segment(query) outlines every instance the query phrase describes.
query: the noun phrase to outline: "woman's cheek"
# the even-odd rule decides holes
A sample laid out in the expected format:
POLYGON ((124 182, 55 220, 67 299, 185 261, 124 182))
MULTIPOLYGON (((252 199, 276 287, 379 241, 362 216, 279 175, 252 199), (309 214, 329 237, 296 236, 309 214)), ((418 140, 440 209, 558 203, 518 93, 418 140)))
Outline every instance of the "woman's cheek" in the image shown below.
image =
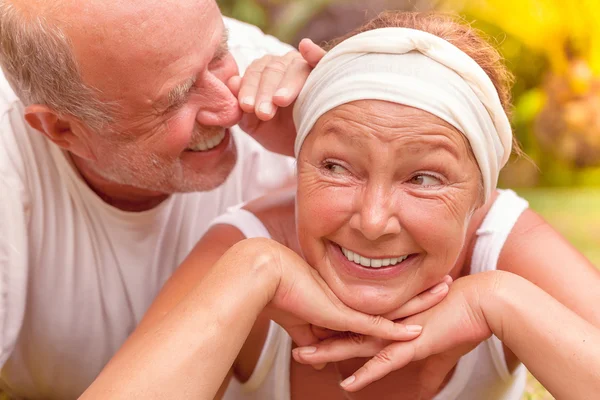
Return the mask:
POLYGON ((412 199, 412 201, 402 201, 402 214, 401 223, 403 227, 410 235, 417 244, 425 250, 428 254, 444 258, 452 259, 460 250, 464 237, 464 220, 459 220, 442 204, 421 199, 412 199))
POLYGON ((311 231, 314 236, 322 237, 331 234, 340 229, 344 222, 349 220, 351 215, 355 189, 346 187, 335 187, 324 185, 319 188, 314 187, 307 191, 299 190, 298 197, 298 224, 304 226, 304 231, 311 231))

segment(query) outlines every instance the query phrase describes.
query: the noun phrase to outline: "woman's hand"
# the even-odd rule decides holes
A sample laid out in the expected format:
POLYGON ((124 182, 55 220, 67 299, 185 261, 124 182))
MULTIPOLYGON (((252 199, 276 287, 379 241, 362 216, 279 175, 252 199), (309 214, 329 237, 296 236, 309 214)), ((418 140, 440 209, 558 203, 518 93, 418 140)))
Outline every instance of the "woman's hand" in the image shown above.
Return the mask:
MULTIPOLYGON (((419 360, 451 350, 464 355, 492 334, 481 307, 480 298, 494 289, 495 281, 495 273, 484 273, 462 278, 454 282, 446 298, 437 305, 426 311, 402 321, 408 324, 418 324, 423 326, 423 333, 413 341, 400 342, 371 337, 352 335, 341 338, 332 338, 307 348, 297 347, 292 353, 297 362, 314 365, 360 357, 374 357, 341 384, 345 390, 356 391, 413 361, 419 360)), ((390 315, 390 319, 399 315, 390 315)))
POLYGON ((293 149, 296 133, 292 115, 294 103, 310 73, 324 55, 325 51, 308 39, 304 39, 299 46, 299 52, 293 51, 283 56, 275 56, 267 55, 253 62, 247 69, 243 77, 236 76, 230 79, 227 86, 238 99, 241 108, 245 113, 239 125, 245 131, 251 135, 268 150, 282 154, 293 156, 293 149))
POLYGON ((297 344, 304 346, 315 343, 319 341, 319 333, 325 329, 340 332, 350 332, 397 341, 412 340, 420 334, 421 326, 393 322, 386 318, 361 313, 348 307, 337 298, 315 270, 308 265, 303 259, 290 249, 274 241, 270 241, 272 262, 277 270, 278 283, 266 310, 269 317, 283 327, 297 344))

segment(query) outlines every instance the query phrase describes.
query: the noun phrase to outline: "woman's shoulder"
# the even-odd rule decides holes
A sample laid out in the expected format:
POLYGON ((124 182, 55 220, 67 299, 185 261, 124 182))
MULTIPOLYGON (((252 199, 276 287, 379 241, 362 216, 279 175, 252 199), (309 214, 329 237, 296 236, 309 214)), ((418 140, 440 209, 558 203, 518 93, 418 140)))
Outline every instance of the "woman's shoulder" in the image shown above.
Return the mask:
POLYGON ((265 227, 269 233, 272 239, 281 243, 295 251, 298 252, 295 217, 295 198, 296 188, 294 186, 272 192, 264 196, 247 203, 243 208, 255 215, 265 227))

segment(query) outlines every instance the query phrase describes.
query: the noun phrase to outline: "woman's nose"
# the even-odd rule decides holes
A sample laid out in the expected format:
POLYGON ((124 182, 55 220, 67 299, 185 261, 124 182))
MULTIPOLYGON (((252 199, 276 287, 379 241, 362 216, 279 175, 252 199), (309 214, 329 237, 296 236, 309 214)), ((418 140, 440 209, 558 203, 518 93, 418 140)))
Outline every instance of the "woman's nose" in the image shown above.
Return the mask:
POLYGON ((209 126, 231 127, 239 122, 242 116, 242 111, 239 106, 238 100, 229 89, 224 82, 211 73, 207 73, 199 87, 200 92, 202 97, 201 102, 201 107, 197 115, 197 122, 202 125, 209 126))
POLYGON ((390 195, 382 190, 378 189, 364 195, 362 203, 358 205, 357 210, 350 220, 350 226, 354 229, 360 231, 365 238, 372 241, 376 240, 383 236, 393 234, 399 234, 402 228, 390 195))

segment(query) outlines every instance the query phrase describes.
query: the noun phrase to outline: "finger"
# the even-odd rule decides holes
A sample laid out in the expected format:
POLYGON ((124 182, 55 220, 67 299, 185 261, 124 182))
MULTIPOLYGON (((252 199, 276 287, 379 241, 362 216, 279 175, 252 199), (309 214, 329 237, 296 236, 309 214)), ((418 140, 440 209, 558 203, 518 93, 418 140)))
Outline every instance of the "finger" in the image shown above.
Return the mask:
POLYGON ((299 50, 302 55, 302 57, 306 60, 310 67, 314 68, 320 61, 326 53, 326 51, 312 41, 311 39, 305 38, 299 44, 299 50))
POLYGON ((238 96, 242 81, 242 78, 239 76, 232 76, 227 83, 227 86, 232 93, 235 97, 239 97, 238 96))
POLYGON ((444 280, 448 285, 449 286, 453 283, 453 279, 450 275, 446 275, 444 278, 444 280))
POLYGON ((393 320, 400 319, 423 312, 436 305, 445 298, 449 291, 449 287, 445 280, 430 289, 418 295, 407 302, 397 310, 385 315, 385 317, 393 320))
POLYGON ((293 59, 277 89, 273 98, 274 104, 280 107, 286 107, 290 105, 295 101, 303 87, 312 69, 305 60, 300 57, 293 59))
POLYGON ((382 350, 352 375, 344 380, 340 385, 345 390, 351 392, 355 392, 384 377, 390 373, 403 367, 413 360, 415 352, 412 342, 404 342, 400 343, 395 343, 388 346, 382 350))
POLYGON ((292 352, 294 358, 298 363, 316 365, 324 363, 341 361, 359 357, 372 357, 376 355, 387 346, 391 342, 361 335, 347 335, 347 337, 329 339, 320 343, 309 346, 295 348, 292 352))
POLYGON ((327 365, 327 363, 321 363, 323 364, 319 364, 313 365, 313 367, 314 369, 319 371, 324 369, 327 365))
POLYGON ((314 335, 321 341, 341 334, 341 332, 335 331, 330 329, 324 328, 318 326, 312 325, 311 328, 314 335))
POLYGON ((256 96, 260 83, 263 71, 265 67, 271 60, 272 56, 266 56, 253 62, 246 70, 242 79, 241 86, 238 95, 240 106, 245 113, 254 113, 256 101, 256 96))
POLYGON ((322 310, 324 315, 338 315, 342 311, 342 318, 332 320, 320 321, 317 324, 333 330, 342 331, 346 331, 392 340, 412 340, 420 334, 423 328, 419 325, 407 325, 400 323, 396 323, 380 316, 375 316, 361 313, 341 304, 333 310, 329 310, 328 314, 326 310, 322 310))
POLYGON ((264 121, 270 120, 275 114, 277 107, 273 101, 273 97, 293 60, 299 56, 297 52, 290 52, 282 58, 273 58, 271 62, 264 67, 259 86, 256 95, 255 112, 258 118, 264 121))

